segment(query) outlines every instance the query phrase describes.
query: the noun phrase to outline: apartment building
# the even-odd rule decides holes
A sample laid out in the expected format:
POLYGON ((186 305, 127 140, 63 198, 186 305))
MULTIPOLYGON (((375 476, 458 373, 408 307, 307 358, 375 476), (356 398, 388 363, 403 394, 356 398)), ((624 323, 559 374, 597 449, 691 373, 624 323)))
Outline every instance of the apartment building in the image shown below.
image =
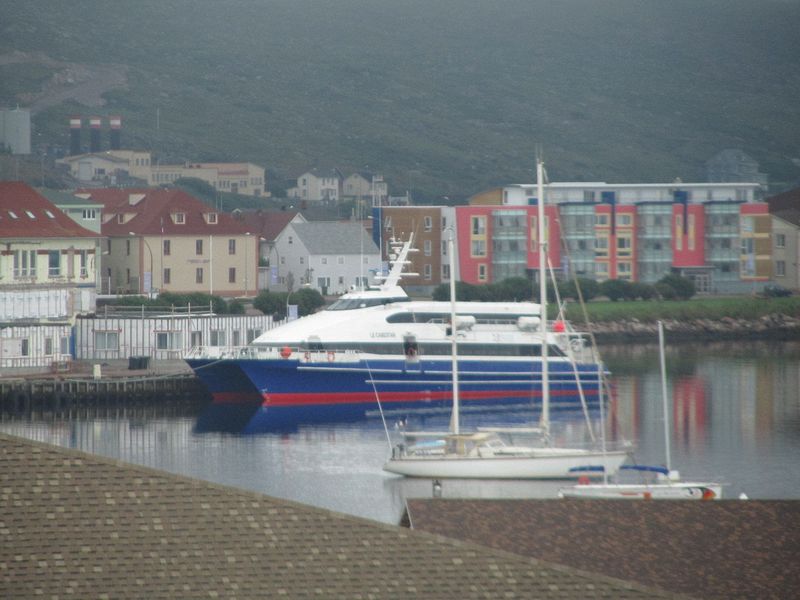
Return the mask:
POLYGON ((178 189, 101 189, 81 192, 104 205, 103 237, 102 288, 105 293, 128 293, 151 294, 164 291, 183 293, 200 292, 231 297, 254 296, 257 291, 258 237, 251 232, 246 223, 236 221, 230 214, 220 213, 201 201, 178 189))
MULTIPOLYGON (((390 257, 390 244, 393 239, 406 241, 412 233, 416 250, 407 257, 410 262, 406 270, 410 275, 403 277, 403 286, 412 294, 430 294, 434 288, 443 283, 449 283, 451 277, 448 250, 448 241, 450 234, 454 235, 456 257, 461 241, 456 233, 456 213, 454 207, 432 206, 375 206, 372 211, 373 229, 372 233, 375 244, 380 248, 383 260, 388 261, 390 257)), ((457 260, 455 277, 459 278, 459 264, 457 260)))

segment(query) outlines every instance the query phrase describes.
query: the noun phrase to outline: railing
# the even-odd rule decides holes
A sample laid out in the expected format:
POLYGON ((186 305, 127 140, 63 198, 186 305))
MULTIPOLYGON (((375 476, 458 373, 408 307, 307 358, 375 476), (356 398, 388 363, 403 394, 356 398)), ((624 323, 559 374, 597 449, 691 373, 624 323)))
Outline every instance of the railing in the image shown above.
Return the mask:
POLYGON ((139 306, 128 306, 106 305, 95 313, 99 316, 107 317, 130 318, 142 318, 140 319, 159 317, 184 317, 206 315, 213 315, 213 304, 209 303, 208 305, 166 306, 161 307, 157 306, 147 306, 143 304, 139 306))

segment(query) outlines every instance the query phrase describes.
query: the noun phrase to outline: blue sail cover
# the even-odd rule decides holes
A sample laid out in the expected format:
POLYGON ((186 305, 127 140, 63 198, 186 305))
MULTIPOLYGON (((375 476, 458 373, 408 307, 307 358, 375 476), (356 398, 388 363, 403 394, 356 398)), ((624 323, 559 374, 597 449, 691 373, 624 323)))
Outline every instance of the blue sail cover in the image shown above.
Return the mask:
POLYGON ((637 465, 622 465, 619 470, 628 470, 644 472, 648 472, 659 473, 668 476, 670 471, 665 467, 661 466, 637 465))
POLYGON ((593 472, 604 472, 604 465, 587 465, 583 466, 573 467, 569 469, 569 473, 593 472))

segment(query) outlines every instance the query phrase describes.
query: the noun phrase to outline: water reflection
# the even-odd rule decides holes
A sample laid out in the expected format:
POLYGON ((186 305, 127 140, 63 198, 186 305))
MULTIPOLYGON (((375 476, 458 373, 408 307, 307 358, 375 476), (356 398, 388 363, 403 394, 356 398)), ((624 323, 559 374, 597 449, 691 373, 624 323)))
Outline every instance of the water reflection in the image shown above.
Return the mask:
MULTIPOLYGON (((252 435, 235 435, 245 417, 205 412, 190 418, 156 410, 114 417, 83 412, 68 419, 2 415, 1 431, 130 462, 387 522, 398 522, 407 498, 432 496, 431 481, 405 479, 385 474, 381 468, 391 449, 378 413, 360 422, 319 425, 299 425, 287 432, 252 435)), ((800 498, 800 343, 741 343, 720 345, 675 345, 667 348, 668 394, 670 399, 672 462, 687 477, 717 477, 729 483, 725 490, 726 497, 735 497, 744 490, 752 498, 800 498)), ((625 345, 605 348, 606 363, 615 375, 607 417, 609 438, 635 441, 637 462, 659 464, 664 461, 661 385, 656 347, 625 345)), ((561 483, 552 482, 444 480, 443 497, 554 497, 561 483)), ((479 424, 525 424, 537 417, 531 406, 520 406, 500 412, 468 411, 464 416, 465 428, 479 424)), ((585 417, 579 412, 556 412, 554 428, 559 443, 583 443, 589 439, 585 417)), ((449 415, 442 412, 390 414, 389 423, 392 434, 396 422, 408 420, 409 428, 445 429, 449 415)), ((597 412, 590 416, 596 425, 597 412)))

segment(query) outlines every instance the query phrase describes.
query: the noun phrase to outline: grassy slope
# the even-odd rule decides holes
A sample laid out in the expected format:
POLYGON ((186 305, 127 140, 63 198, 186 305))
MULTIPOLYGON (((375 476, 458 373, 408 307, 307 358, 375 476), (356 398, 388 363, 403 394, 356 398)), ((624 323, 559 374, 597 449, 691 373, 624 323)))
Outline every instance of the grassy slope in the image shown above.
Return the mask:
MULTIPOLYGON (((723 147, 743 147, 777 180, 795 180, 800 172, 789 160, 797 154, 796 133, 800 128, 800 75, 798 71, 800 4, 775 0, 722 0, 651 2, 628 0, 502 0, 494 4, 476 0, 337 0, 184 0, 123 3, 1 0, 0 52, 40 50, 59 60, 130 65, 130 89, 109 93, 107 111, 123 114, 127 144, 159 150, 168 159, 252 160, 290 178, 312 165, 342 167, 345 171, 366 166, 385 172, 395 193, 410 188, 431 199, 440 194, 459 198, 499 183, 530 180, 535 143, 544 144, 552 179, 629 181, 702 180, 703 162, 723 147), (155 109, 160 109, 160 131, 155 130, 155 109)), ((42 79, 41 69, 28 71, 0 66, 0 100, 10 100, 42 79)), ((88 115, 92 109, 64 105, 37 116, 37 128, 66 145, 66 116, 76 111, 88 115)))
MULTIPOLYGON (((644 322, 653 322, 660 319, 674 319, 681 320, 704 319, 718 320, 726 317, 739 319, 755 319, 771 314, 781 314, 796 318, 800 316, 800 297, 795 296, 786 298, 772 298, 768 299, 756 297, 718 298, 699 298, 686 301, 656 301, 618 302, 600 301, 587 303, 586 308, 591 322, 624 321, 634 319, 644 322)), ((582 312, 577 304, 568 306, 567 315, 568 319, 577 323, 583 321, 582 312)))

